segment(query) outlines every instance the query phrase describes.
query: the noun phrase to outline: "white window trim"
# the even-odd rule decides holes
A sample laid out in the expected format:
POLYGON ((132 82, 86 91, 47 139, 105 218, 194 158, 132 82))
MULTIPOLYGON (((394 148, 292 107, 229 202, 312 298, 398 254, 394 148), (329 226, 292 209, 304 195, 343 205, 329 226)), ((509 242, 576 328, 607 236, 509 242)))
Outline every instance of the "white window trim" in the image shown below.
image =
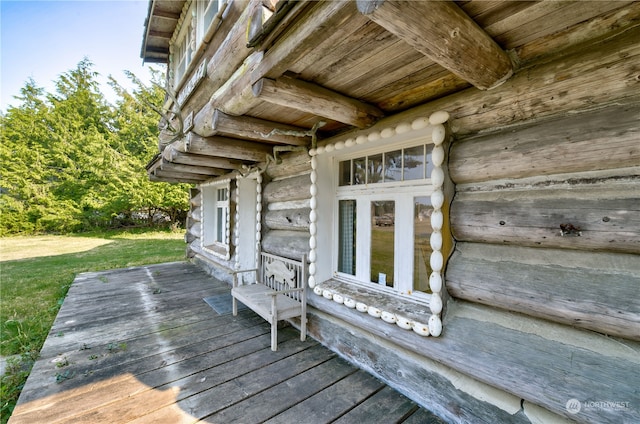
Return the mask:
MULTIPOLYGON (((444 160, 444 149, 442 145, 446 136, 446 129, 444 125, 449 120, 449 113, 439 110, 428 117, 420 117, 409 123, 404 123, 379 130, 373 129, 367 132, 361 132, 356 136, 318 147, 309 151, 311 158, 311 193, 309 273, 309 285, 316 294, 385 321, 424 336, 440 336, 442 332, 442 295, 444 288, 442 273, 444 262, 442 251, 442 236, 443 220, 442 208, 444 201, 444 172, 442 168, 444 160), (401 148, 404 145, 417 144, 429 136, 434 146, 432 153, 433 166, 429 185, 433 211, 431 218, 432 232, 431 243, 433 251, 430 260, 432 271, 429 282, 432 293, 429 297, 428 304, 431 314, 426 322, 419 322, 379 308, 375 305, 368 305, 345 296, 333 288, 324 288, 322 282, 332 279, 333 275, 327 274, 327 268, 332 273, 337 267, 335 255, 324 255, 325 252, 335 251, 335 241, 329 240, 326 234, 336 235, 338 230, 326 231, 335 227, 337 211, 333 205, 337 200, 337 169, 334 157, 339 156, 341 161, 350 157, 349 150, 355 150, 359 145, 368 144, 371 150, 379 150, 383 145, 401 148), (329 192, 321 194, 322 200, 318 201, 318 194, 323 191, 329 192), (318 258, 318 249, 323 250, 323 255, 318 258), (318 180, 318 171, 324 176, 318 180), (326 213, 329 206, 332 210, 326 213)), ((365 289, 372 292, 381 292, 382 287, 369 286, 365 289)), ((367 154, 365 148, 353 153, 353 158, 367 154)), ((354 282, 362 288, 367 285, 354 282)), ((394 290, 393 296, 402 295, 394 290)), ((400 190, 404 183, 397 183, 400 190)), ((407 181, 404 186, 411 185, 407 181)))
POLYGON ((231 223, 231 189, 230 178, 201 185, 202 201, 202 209, 201 242, 201 247, 204 251, 230 261, 231 253, 230 227, 231 223), (211 230, 211 219, 214 223, 214 232, 219 224, 217 221, 217 208, 218 204, 217 197, 217 191, 221 189, 227 189, 227 200, 225 222, 225 227, 223 228, 224 240, 221 242, 208 240, 206 232, 211 230), (213 195, 214 199, 208 198, 213 195))
MULTIPOLYGON (((192 70, 217 29, 218 23, 222 18, 227 9, 228 2, 223 0, 214 0, 216 11, 210 23, 204 23, 204 15, 206 11, 204 7, 204 3, 196 0, 190 0, 185 3, 183 8, 177 25, 170 41, 170 51, 168 67, 168 86, 177 91, 183 86, 192 70), (178 64, 181 58, 177 57, 179 45, 184 42, 188 35, 192 44, 192 52, 190 60, 186 63, 183 73, 177 76, 178 64)), ((212 3, 209 7, 214 7, 212 3)))

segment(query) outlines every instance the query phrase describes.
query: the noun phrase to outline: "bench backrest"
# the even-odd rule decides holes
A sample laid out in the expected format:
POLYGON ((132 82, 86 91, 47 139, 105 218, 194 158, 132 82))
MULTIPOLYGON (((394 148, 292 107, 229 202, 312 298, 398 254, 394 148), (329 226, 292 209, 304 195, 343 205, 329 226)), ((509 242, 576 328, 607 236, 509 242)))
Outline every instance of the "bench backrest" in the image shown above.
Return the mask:
MULTIPOLYGON (((306 273, 306 255, 299 261, 289 259, 263 252, 261 252, 260 257, 259 280, 261 283, 277 291, 305 287, 307 278, 306 273)), ((295 292, 287 293, 287 296, 298 301, 302 301, 305 292, 295 292)))

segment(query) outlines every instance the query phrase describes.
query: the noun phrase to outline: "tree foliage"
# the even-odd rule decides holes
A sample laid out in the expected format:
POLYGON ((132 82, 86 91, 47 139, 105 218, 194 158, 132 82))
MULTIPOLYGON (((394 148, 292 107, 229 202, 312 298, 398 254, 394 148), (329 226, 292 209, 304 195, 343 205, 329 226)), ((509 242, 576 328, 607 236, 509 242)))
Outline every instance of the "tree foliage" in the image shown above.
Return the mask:
POLYGON ((119 96, 115 105, 110 105, 100 91, 91 62, 85 58, 74 69, 62 74, 55 83, 55 93, 46 93, 30 78, 16 98, 20 106, 10 106, 5 114, 0 115, 0 161, 2 165, 0 180, 0 235, 19 233, 50 232, 66 233, 91 229, 144 223, 150 225, 159 215, 170 218, 174 226, 184 219, 188 205, 188 186, 149 182, 145 166, 157 151, 158 119, 150 104, 160 106, 164 99, 160 72, 154 74, 155 85, 146 86, 131 75, 135 88, 129 93, 111 78, 111 84, 119 96))

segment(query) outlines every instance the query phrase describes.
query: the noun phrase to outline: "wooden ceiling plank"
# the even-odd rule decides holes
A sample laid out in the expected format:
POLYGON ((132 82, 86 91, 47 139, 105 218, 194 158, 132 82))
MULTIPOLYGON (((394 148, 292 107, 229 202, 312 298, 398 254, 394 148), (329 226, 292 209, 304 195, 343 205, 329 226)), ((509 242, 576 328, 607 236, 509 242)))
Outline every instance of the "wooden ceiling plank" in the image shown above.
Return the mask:
POLYGON ((500 46, 453 2, 435 1, 427 1, 403 2, 395 0, 358 0, 357 4, 359 11, 409 44, 414 48, 457 75, 468 81, 478 88, 484 90, 493 88, 503 83, 513 74, 513 66, 510 59, 500 46))
POLYGON ((356 11, 352 3, 348 1, 333 1, 329 2, 318 2, 314 3, 310 13, 292 24, 290 29, 285 32, 265 54, 264 59, 253 73, 252 84, 264 77, 277 78, 284 74, 292 64, 311 53, 325 39, 328 28, 338 28, 352 16, 356 11))
POLYGON ((233 116, 226 114, 219 110, 216 110, 213 117, 211 126, 215 134, 258 141, 299 146, 305 146, 311 143, 311 137, 306 134, 307 129, 246 116, 233 116))
POLYGON ((293 108, 355 126, 359 128, 365 128, 371 125, 383 116, 383 112, 376 107, 308 82, 285 76, 274 80, 266 78, 261 79, 253 85, 253 94, 260 99, 272 103, 293 108))

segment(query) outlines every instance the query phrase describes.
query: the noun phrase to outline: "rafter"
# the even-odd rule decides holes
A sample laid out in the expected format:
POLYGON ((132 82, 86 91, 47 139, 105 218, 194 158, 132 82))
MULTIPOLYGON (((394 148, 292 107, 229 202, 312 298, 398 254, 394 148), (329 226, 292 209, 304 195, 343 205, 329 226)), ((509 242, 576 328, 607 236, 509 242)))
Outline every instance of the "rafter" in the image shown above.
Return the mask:
POLYGON ((275 80, 266 78, 262 78, 253 85, 253 94, 258 98, 267 102, 293 108, 299 110, 341 122, 361 128, 365 128, 371 125, 383 116, 383 112, 376 107, 317 85, 285 76, 275 80))
POLYGON ((494 88, 508 79, 513 73, 513 66, 510 59, 504 50, 481 28, 452 1, 409 1, 387 0, 357 0, 358 10, 376 23, 406 42, 414 48, 448 70, 483 90, 494 88))

